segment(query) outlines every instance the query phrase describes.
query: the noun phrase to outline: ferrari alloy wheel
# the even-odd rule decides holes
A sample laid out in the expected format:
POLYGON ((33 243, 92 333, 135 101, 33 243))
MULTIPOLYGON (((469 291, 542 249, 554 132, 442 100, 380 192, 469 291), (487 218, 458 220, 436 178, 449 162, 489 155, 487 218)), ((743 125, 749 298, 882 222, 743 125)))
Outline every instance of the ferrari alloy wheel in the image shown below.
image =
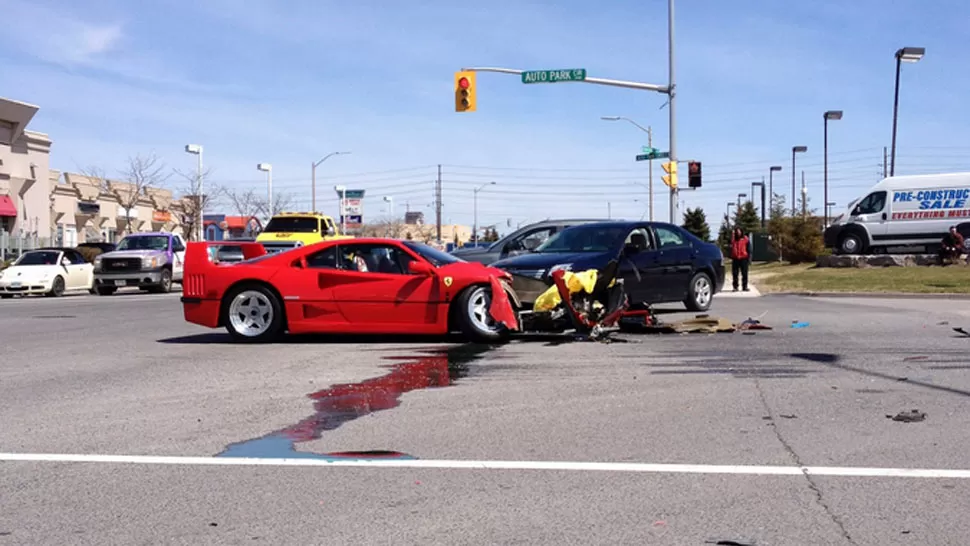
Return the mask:
POLYGON ((277 296, 265 287, 249 285, 234 290, 228 295, 224 307, 224 323, 230 335, 238 341, 253 342, 264 342, 275 338, 282 330, 282 308, 277 296))
POLYGON ((494 320, 489 313, 489 308, 491 304, 491 291, 489 287, 483 286, 473 286, 462 293, 457 302, 457 318, 460 329, 463 334, 475 341, 484 342, 493 342, 507 337, 508 331, 505 327, 494 320))
POLYGON ((688 290, 688 297, 685 306, 691 311, 706 311, 710 308, 713 297, 713 286, 710 277, 705 273, 697 272, 691 280, 688 290))

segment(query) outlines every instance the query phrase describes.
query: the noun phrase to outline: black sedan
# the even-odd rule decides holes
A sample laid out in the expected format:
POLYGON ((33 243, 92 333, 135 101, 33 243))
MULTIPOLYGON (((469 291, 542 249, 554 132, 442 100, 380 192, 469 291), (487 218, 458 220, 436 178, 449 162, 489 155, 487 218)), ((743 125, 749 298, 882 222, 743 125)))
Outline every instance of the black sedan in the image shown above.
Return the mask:
POLYGON ((716 245, 703 241, 679 226, 656 222, 613 221, 579 225, 560 231, 530 253, 494 262, 491 266, 503 269, 514 275, 513 286, 523 303, 529 305, 552 283, 550 274, 559 269, 576 272, 592 269, 603 269, 610 261, 619 257, 619 274, 632 305, 683 302, 690 311, 705 311, 710 308, 714 294, 721 291, 724 281, 723 255, 716 245))

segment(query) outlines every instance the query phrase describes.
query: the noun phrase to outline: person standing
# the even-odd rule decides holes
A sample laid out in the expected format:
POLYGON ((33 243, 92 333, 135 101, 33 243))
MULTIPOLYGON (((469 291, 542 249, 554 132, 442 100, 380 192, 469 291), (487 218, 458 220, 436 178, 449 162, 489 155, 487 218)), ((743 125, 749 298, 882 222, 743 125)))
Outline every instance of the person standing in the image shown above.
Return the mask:
POLYGON ((739 282, 739 272, 741 277, 741 286, 745 292, 749 291, 748 284, 748 278, 750 259, 750 240, 740 227, 736 227, 732 234, 731 249, 733 290, 738 292, 739 282))

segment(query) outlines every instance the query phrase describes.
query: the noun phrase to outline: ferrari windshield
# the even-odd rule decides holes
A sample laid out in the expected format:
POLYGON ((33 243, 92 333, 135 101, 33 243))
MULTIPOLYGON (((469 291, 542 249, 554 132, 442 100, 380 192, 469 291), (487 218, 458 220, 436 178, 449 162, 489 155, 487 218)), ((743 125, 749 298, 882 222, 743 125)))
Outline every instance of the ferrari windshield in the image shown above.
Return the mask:
POLYGON ((313 233, 319 231, 319 219, 314 217, 275 217, 270 220, 263 231, 264 233, 269 232, 313 233))
POLYGON ((535 249, 535 253, 564 253, 605 252, 619 248, 631 229, 627 226, 606 226, 592 224, 594 225, 575 226, 559 232, 535 249))
POLYGON ((165 236, 130 236, 123 239, 117 246, 115 250, 168 250, 169 237, 165 236))
POLYGON ((32 251, 22 255, 13 265, 18 266, 47 265, 56 265, 58 257, 60 253, 56 251, 32 251))
POLYGON ((403 244, 416 253, 437 267, 447 264, 463 262, 464 260, 424 244, 411 241, 404 241, 403 244))

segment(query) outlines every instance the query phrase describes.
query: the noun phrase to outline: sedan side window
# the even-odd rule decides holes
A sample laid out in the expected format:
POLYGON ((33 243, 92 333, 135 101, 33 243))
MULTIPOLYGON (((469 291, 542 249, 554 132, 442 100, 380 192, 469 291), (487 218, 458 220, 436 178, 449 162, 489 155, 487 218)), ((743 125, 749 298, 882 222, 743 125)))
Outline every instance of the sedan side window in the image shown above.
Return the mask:
POLYGON ((526 233, 510 242, 506 247, 506 252, 519 251, 526 251, 533 250, 546 241, 554 233, 554 228, 542 228, 540 229, 526 233))
POLYGON ((670 228, 662 227, 659 226, 654 228, 656 233, 659 245, 661 249, 681 247, 687 246, 687 242, 681 233, 670 228))
POLYGON ((337 269, 337 247, 329 247, 306 257, 307 267, 317 269, 323 268, 328 269, 337 269))

